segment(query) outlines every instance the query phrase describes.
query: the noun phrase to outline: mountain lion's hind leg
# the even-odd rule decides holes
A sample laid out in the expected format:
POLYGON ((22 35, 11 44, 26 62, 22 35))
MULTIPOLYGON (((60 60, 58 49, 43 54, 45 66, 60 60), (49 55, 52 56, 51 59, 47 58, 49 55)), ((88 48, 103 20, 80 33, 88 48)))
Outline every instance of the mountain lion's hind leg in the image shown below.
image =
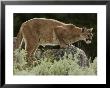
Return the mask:
POLYGON ((29 42, 28 41, 26 49, 27 53, 27 62, 29 65, 33 65, 36 60, 34 54, 34 53, 36 50, 37 47, 38 49, 38 45, 36 45, 36 42, 31 43, 29 42))
POLYGON ((29 36, 25 35, 24 37, 25 37, 24 41, 25 39, 25 50, 27 51, 27 55, 26 60, 27 58, 27 62, 29 65, 33 65, 34 62, 37 61, 35 58, 34 54, 36 50, 38 47, 38 45, 39 41, 37 40, 39 40, 37 34, 36 36, 28 35, 29 36))

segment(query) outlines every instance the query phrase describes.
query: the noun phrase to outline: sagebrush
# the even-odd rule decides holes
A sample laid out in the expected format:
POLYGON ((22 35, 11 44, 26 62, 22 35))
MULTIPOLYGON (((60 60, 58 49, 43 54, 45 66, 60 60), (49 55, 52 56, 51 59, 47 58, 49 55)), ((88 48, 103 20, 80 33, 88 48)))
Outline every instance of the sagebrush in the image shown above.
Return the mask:
POLYGON ((41 58, 38 60, 36 61, 39 62, 36 66, 30 67, 26 67, 27 62, 26 61, 26 55, 27 55, 26 51, 22 49, 23 50, 16 49, 14 52, 14 62, 13 71, 14 75, 96 75, 97 73, 97 58, 94 59, 93 63, 90 63, 89 66, 85 67, 82 67, 77 64, 78 60, 77 57, 77 53, 76 55, 73 59, 72 54, 69 54, 67 58, 67 54, 65 53, 64 57, 63 55, 63 60, 62 58, 59 60, 54 59, 54 57, 50 57, 46 58, 45 56, 45 58, 41 58))

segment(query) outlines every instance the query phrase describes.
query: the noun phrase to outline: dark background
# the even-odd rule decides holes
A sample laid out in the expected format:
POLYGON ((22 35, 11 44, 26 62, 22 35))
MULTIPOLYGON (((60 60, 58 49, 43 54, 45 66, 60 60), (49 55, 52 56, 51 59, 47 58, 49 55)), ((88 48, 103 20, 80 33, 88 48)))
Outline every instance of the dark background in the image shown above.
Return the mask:
POLYGON ((35 18, 46 18, 55 19, 59 21, 61 21, 68 24, 69 23, 71 23, 79 27, 83 27, 84 26, 88 28, 93 28, 93 35, 94 33, 93 39, 91 44, 87 44, 83 41, 81 41, 74 43, 74 45, 80 48, 85 51, 85 52, 89 59, 90 58, 91 58, 91 62, 96 56, 97 58, 97 14, 95 13, 14 13, 14 35, 12 36, 16 37, 22 23, 30 19, 35 18))

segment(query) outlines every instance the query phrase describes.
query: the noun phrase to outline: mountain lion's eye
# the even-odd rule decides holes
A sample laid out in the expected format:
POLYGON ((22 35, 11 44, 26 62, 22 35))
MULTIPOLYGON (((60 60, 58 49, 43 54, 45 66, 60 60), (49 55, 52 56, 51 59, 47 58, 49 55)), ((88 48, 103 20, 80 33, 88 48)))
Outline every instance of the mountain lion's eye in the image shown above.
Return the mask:
POLYGON ((82 28, 82 32, 84 32, 84 28, 82 28))
POLYGON ((87 37, 90 37, 90 35, 87 35, 87 37))

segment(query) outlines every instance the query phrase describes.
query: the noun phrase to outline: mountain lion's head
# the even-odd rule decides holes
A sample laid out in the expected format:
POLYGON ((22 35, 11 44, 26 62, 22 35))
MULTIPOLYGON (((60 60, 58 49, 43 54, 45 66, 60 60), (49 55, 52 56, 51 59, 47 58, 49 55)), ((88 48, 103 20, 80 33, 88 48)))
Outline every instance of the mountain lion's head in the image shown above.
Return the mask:
POLYGON ((93 36, 92 32, 93 28, 88 29, 84 27, 83 29, 82 27, 82 31, 81 36, 83 39, 87 44, 91 43, 91 41, 93 36))

